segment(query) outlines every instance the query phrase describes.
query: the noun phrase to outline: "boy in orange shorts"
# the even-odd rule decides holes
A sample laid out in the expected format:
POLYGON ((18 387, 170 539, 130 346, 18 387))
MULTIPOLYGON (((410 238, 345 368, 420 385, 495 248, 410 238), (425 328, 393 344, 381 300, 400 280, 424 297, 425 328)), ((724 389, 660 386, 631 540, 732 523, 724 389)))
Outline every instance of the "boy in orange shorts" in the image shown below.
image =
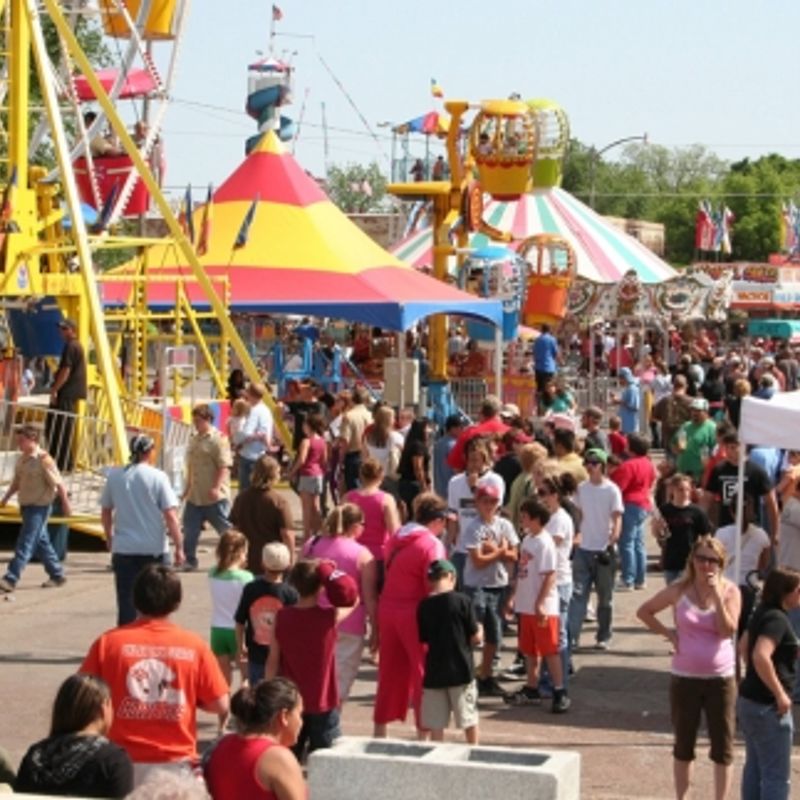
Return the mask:
POLYGON ((569 709, 570 700, 564 687, 562 664, 559 652, 559 600, 556 582, 556 568, 557 554, 555 544, 551 536, 544 528, 550 517, 549 511, 535 499, 529 498, 522 502, 520 509, 520 525, 525 536, 521 544, 515 592, 515 610, 519 616, 518 627, 518 648, 526 656, 527 670, 527 684, 517 691, 504 696, 505 702, 514 705, 540 704, 541 698, 538 687, 540 659, 545 658, 554 686, 552 706, 553 713, 564 713, 569 709))

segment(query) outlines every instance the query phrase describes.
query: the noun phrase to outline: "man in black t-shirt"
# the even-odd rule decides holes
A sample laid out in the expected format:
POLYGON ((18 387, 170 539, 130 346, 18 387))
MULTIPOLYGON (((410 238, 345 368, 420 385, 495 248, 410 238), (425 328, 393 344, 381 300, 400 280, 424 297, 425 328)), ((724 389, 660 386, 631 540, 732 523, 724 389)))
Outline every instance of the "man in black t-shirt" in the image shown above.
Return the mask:
POLYGON ((82 346, 78 340, 77 324, 72 320, 64 318, 57 324, 65 342, 59 364, 50 389, 50 400, 49 407, 54 413, 48 414, 45 433, 50 453, 56 461, 59 470, 63 472, 70 471, 73 465, 75 415, 79 401, 87 398, 87 375, 85 355, 82 346))
POLYGON ((420 641, 428 645, 425 664, 421 710, 421 727, 431 730, 431 738, 435 741, 442 741, 452 711, 457 727, 463 729, 468 743, 478 744, 477 690, 474 679, 474 667, 471 645, 479 642, 482 636, 481 626, 476 621, 472 601, 467 595, 454 591, 456 576, 455 566, 449 560, 439 559, 429 564, 428 575, 431 595, 420 602, 417 611, 417 621, 420 641))
POLYGON ((691 548, 698 537, 711 532, 711 527, 706 513, 698 506, 691 502, 692 481, 689 476, 678 473, 669 480, 668 501, 658 507, 659 517, 654 522, 654 529, 662 550, 662 566, 666 582, 671 583, 680 578, 685 568, 691 548))
MULTIPOLYGON (((736 508, 735 499, 738 477, 739 447, 738 435, 734 432, 723 436, 721 444, 724 450, 724 459, 713 468, 706 487, 705 506, 717 527, 735 524, 736 508)), ((744 486, 745 496, 752 499, 754 509, 760 509, 762 498, 768 525, 764 525, 773 541, 778 533, 779 515, 776 497, 772 484, 765 470, 759 465, 747 458, 744 469, 744 486)))

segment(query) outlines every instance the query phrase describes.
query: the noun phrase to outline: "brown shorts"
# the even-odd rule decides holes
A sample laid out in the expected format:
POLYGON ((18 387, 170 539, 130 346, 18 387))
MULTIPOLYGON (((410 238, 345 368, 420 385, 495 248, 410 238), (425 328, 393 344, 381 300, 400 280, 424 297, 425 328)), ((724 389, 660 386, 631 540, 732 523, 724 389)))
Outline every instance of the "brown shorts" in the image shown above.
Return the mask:
POLYGON ((544 616, 523 613, 519 615, 518 647, 523 654, 543 657, 557 654, 559 650, 559 616, 544 616))
POLYGON ((672 722, 675 738, 673 753, 675 759, 682 761, 693 761, 695 757, 695 746, 701 719, 701 712, 705 711, 706 721, 711 745, 710 758, 715 764, 728 765, 733 762, 734 751, 736 686, 734 677, 720 677, 698 678, 671 675, 670 700, 672 722))

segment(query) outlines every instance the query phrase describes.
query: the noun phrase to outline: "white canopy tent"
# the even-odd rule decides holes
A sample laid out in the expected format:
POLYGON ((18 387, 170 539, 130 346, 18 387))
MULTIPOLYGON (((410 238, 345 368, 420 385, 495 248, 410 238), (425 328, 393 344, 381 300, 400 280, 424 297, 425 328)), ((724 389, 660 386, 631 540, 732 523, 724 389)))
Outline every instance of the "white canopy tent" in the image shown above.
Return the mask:
POLYGON ((800 450, 800 391, 776 393, 769 401, 746 396, 742 401, 739 434, 742 445, 739 457, 736 508, 737 531, 735 553, 736 564, 740 564, 741 550, 741 529, 743 514, 744 484, 744 470, 747 445, 759 445, 787 449, 800 450))

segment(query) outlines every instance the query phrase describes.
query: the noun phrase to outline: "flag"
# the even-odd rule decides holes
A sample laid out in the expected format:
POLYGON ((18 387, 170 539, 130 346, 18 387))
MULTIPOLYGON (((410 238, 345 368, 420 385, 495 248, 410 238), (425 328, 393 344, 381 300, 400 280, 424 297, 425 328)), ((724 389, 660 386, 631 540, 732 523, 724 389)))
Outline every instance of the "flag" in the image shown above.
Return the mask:
POLYGON ((249 232, 255 216, 257 206, 260 201, 260 196, 257 194, 250 206, 244 218, 236 237, 234 244, 234 249, 239 249, 245 246, 249 237, 249 232))
POLYGON ((272 21, 278 21, 282 20, 283 16, 283 12, 277 5, 273 4, 272 7, 272 21))
POLYGON ((721 245, 720 249, 723 254, 730 255, 732 252, 732 226, 735 219, 735 215, 727 205, 721 207, 720 218, 722 230, 721 239, 721 245))
POLYGON ((212 197, 214 192, 210 183, 208 187, 207 199, 203 211, 197 249, 198 255, 203 255, 208 251, 212 222, 213 204, 212 197))
POLYGON ((696 216, 695 241, 695 249, 701 251, 709 251, 713 249, 714 237, 714 225, 711 214, 710 203, 707 201, 701 201, 698 206, 698 210, 696 216))
POLYGON ((436 80, 435 78, 431 78, 431 95, 435 98, 443 98, 444 94, 443 90, 436 80))
POLYGON ((120 181, 116 181, 112 187, 111 191, 105 199, 101 210, 92 230, 97 234, 102 233, 106 228, 111 217, 115 205, 121 189, 120 181))
POLYGON ((185 235, 194 247, 195 234, 193 215, 193 206, 191 185, 188 185, 186 190, 179 220, 181 226, 185 235))

